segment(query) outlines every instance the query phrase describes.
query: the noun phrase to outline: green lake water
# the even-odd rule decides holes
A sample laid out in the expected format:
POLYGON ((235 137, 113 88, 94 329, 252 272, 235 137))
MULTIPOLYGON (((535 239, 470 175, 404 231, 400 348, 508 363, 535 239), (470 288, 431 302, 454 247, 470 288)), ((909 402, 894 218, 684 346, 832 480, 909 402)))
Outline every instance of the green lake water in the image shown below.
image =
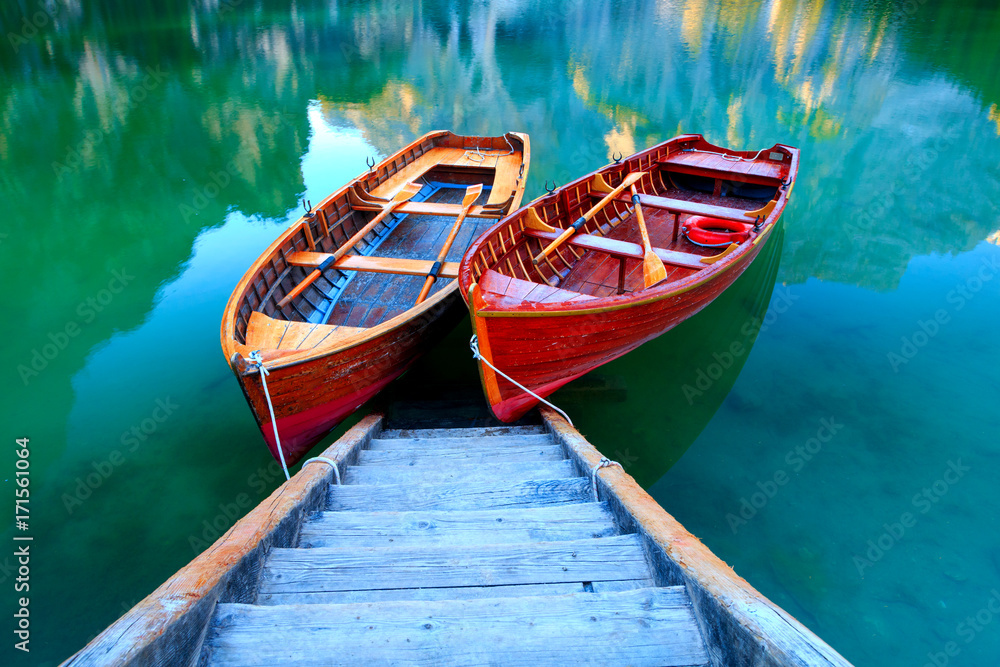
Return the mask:
MULTIPOLYGON (((671 513, 747 580, 858 665, 1000 664, 1000 620, 994 612, 1000 592, 1000 413, 1000 14, 990 2, 869 2, 745 1, 356 3, 229 0, 50 2, 5 1, 0 9, 0 221, 3 467, 0 578, 2 664, 53 665, 66 658, 200 551, 280 481, 217 341, 222 309, 233 286, 257 254, 299 214, 302 197, 317 201, 378 158, 432 129, 489 136, 513 129, 531 134, 532 159, 525 198, 538 197, 546 180, 562 182, 679 133, 700 132, 719 145, 756 150, 780 142, 801 148, 801 171, 779 235, 746 275, 697 318, 554 395, 596 447, 621 462, 671 513), (14 526, 15 440, 30 437, 30 518, 26 532, 14 526), (20 595, 30 595, 31 653, 15 651, 13 610, 20 595), (30 593, 16 593, 15 535, 31 535, 30 593)), ((465 321, 401 386, 479 392, 465 321)))

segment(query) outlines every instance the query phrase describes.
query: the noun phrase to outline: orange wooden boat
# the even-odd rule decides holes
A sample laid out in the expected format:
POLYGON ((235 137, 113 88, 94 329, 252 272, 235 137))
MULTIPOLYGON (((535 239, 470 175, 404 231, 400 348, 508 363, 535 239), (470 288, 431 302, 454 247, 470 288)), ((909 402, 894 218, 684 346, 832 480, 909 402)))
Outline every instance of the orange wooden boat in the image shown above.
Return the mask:
POLYGON ((786 204, 797 174, 799 152, 783 144, 756 152, 728 150, 708 143, 701 135, 682 135, 605 167, 553 191, 502 220, 471 245, 459 269, 460 290, 471 313, 484 390, 493 413, 503 421, 514 421, 557 388, 653 339, 699 311, 736 280, 766 244, 786 204))
POLYGON ((320 202, 274 241, 242 277, 228 302, 221 325, 222 349, 241 385, 272 454, 286 465, 294 464, 331 429, 409 367, 425 351, 457 324, 463 314, 456 292, 459 257, 487 227, 520 205, 529 162, 529 140, 526 134, 512 133, 497 137, 464 137, 440 130, 420 138, 320 202), (262 383, 260 365, 264 365, 266 385, 262 383))

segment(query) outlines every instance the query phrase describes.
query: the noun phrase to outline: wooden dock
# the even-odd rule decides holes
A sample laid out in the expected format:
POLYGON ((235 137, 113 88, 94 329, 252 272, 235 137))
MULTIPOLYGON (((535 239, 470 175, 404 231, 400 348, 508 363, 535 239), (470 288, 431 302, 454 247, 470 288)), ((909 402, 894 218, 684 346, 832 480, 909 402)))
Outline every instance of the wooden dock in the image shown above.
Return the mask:
POLYGON ((383 429, 381 416, 368 416, 322 455, 338 464, 342 485, 334 484, 334 467, 318 461, 307 465, 210 548, 65 663, 69 665, 203 665, 465 664, 734 665, 849 665, 833 649, 746 584, 669 516, 621 468, 599 468, 595 500, 591 473, 602 456, 560 417, 546 410, 542 426, 406 430, 383 429))

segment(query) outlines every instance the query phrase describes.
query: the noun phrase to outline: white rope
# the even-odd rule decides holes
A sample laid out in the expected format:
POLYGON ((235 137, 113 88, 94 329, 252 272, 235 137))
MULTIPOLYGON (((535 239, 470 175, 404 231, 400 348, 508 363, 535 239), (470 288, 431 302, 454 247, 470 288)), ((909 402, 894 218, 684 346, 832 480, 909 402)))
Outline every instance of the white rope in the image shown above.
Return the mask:
POLYGON ((744 161, 752 162, 758 159, 761 153, 767 149, 762 149, 757 152, 753 158, 745 158, 741 156, 727 154, 715 151, 709 151, 698 149, 683 149, 682 152, 691 152, 711 154, 720 156, 724 159, 735 162, 744 161))
POLYGON ((612 466, 616 466, 624 470, 623 466, 619 462, 611 460, 605 457, 602 457, 599 463, 592 468, 591 473, 592 490, 594 496, 595 502, 599 502, 599 499, 597 485, 597 478, 596 476, 599 469, 612 466))
POLYGON ((333 468, 335 478, 335 482, 337 485, 341 485, 341 479, 338 467, 336 462, 326 457, 314 457, 305 461, 300 469, 303 468, 310 463, 315 462, 325 463, 329 465, 333 468))
MULTIPOLYGON (((463 156, 469 160, 475 162, 483 162, 488 157, 494 157, 486 154, 492 153, 493 150, 501 150, 499 149, 487 149, 486 153, 484 153, 478 143, 475 147, 475 153, 468 149, 463 156)), ((495 156, 496 158, 509 156, 514 154, 514 149, 506 134, 503 136, 509 148, 509 152, 505 154, 495 156)))
POLYGON ((290 479, 278 433, 275 416, 266 381, 266 377, 269 373, 264 364, 259 350, 255 350, 246 358, 250 363, 255 365, 259 370, 263 388, 270 414, 277 449, 280 461, 286 480, 290 479))
POLYGON ((474 358, 483 362, 495 372, 522 390, 556 411, 565 418, 568 423, 573 427, 573 422, 565 412, 553 404, 522 385, 498 369, 488 360, 481 355, 478 345, 478 339, 477 335, 473 335, 470 341, 470 347, 473 353, 474 358))

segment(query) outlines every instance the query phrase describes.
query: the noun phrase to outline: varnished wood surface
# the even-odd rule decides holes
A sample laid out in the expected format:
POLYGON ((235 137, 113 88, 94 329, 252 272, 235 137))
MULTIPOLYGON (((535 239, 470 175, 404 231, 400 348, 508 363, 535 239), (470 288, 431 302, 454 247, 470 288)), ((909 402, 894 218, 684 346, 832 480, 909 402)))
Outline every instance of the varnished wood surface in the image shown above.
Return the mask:
MULTIPOLYGON (((593 369, 627 353, 697 313, 736 280, 763 248, 787 203, 798 168, 798 150, 782 145, 757 153, 726 151, 695 135, 683 135, 581 177, 545 195, 491 227, 464 255, 459 272, 460 292, 471 314, 481 353, 496 368, 543 397, 593 369), (634 219, 630 197, 622 195, 583 226, 583 233, 540 263, 526 263, 598 200, 636 174, 644 174, 635 184, 654 254, 664 263, 666 278, 648 286, 643 271, 641 235, 634 219), (747 240, 723 252, 691 244, 680 231, 688 216, 695 214, 741 221, 750 231, 747 240), (682 188, 663 176, 664 167, 682 163, 719 171, 714 193, 682 188), (769 179, 773 186, 728 193, 719 186, 723 177, 738 182, 746 175, 769 179), (720 152, 746 159, 723 159, 720 152), (556 231, 539 230, 548 225, 556 231)), ((480 362, 484 392, 495 415, 503 421, 514 421, 537 403, 537 399, 480 362)))
MULTIPOLYGON (((420 276, 425 275, 433 265, 433 261, 401 258, 348 255, 339 259, 331 267, 346 270, 405 275, 413 275, 420 276)), ((333 255, 326 253, 307 252, 303 251, 289 254, 288 261, 293 265, 309 267, 317 267, 333 255)), ((439 274, 443 278, 456 278, 459 264, 455 262, 443 262, 439 274)))
POLYGON ((444 131, 426 134, 329 196, 277 238, 244 275, 227 304, 221 328, 222 350, 237 376, 269 450, 278 458, 268 406, 257 371, 247 363, 248 353, 258 349, 270 372, 269 387, 285 460, 292 465, 334 426, 402 373, 461 318, 455 284, 456 264, 471 241, 493 222, 487 218, 464 220, 425 301, 414 305, 444 238, 455 221, 451 188, 438 186, 456 184, 462 188, 477 181, 493 188, 472 205, 477 214, 494 216, 511 211, 520 204, 530 155, 527 135, 513 133, 499 137, 462 137, 444 131), (412 182, 421 187, 424 209, 382 215, 382 206, 412 182), (306 277, 332 255, 337 260, 314 278, 306 277), (344 252, 360 236, 356 246, 344 252))

